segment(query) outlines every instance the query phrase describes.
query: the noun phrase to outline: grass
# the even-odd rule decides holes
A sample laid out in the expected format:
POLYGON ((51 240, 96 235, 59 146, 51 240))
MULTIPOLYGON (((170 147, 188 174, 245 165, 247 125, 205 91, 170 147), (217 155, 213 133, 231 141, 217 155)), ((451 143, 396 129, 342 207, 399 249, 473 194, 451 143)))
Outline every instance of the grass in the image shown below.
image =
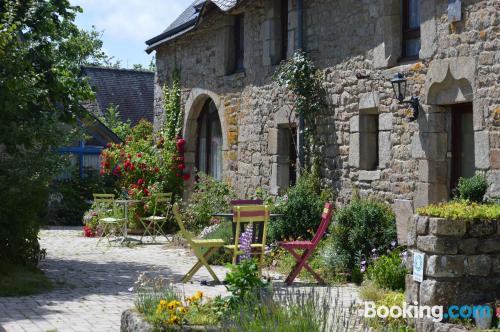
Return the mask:
POLYGON ((24 296, 36 294, 50 291, 53 287, 52 283, 41 270, 35 267, 14 265, 9 263, 2 263, 0 266, 0 296, 7 297, 24 296))

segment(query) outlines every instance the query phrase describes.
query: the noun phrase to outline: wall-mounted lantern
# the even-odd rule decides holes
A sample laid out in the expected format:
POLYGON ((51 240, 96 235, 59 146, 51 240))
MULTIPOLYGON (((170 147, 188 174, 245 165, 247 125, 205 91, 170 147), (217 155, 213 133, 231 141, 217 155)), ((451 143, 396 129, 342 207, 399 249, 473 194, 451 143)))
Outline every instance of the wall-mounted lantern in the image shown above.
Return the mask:
POLYGON ((413 113, 409 120, 412 121, 418 119, 419 109, 419 97, 412 96, 409 100, 404 100, 406 95, 407 80, 402 73, 397 73, 391 81, 392 86, 394 91, 395 97, 399 102, 401 104, 410 104, 413 109, 413 113))

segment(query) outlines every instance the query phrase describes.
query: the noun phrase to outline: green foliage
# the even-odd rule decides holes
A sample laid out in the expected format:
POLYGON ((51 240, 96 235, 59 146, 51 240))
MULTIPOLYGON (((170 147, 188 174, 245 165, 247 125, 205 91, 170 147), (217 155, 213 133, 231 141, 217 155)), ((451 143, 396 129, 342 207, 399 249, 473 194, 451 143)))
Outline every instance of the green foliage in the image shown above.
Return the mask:
MULTIPOLYGON (((214 230, 207 233, 202 236, 203 239, 222 239, 226 243, 231 243, 233 238, 232 229, 232 223, 222 221, 214 230)), ((208 260, 209 264, 214 265, 223 265, 230 262, 232 258, 231 252, 223 248, 219 248, 208 260)))
POLYGON ((288 189, 286 195, 278 198, 273 212, 284 215, 269 224, 269 238, 271 242, 276 241, 292 239, 310 239, 317 229, 321 221, 321 215, 324 205, 327 201, 331 200, 333 195, 327 191, 321 191, 319 183, 319 178, 311 174, 304 173, 298 180, 296 185, 288 189))
POLYGON ((96 31, 86 32, 78 29, 74 22, 76 14, 82 10, 72 6, 67 0, 53 1, 30 1, 0 1, 0 130, 0 181, 1 185, 0 196, 2 203, 0 210, 0 261, 9 260, 18 263, 36 263, 38 258, 38 242, 37 237, 39 226, 46 219, 47 189, 53 177, 59 173, 64 160, 53 152, 53 148, 67 144, 76 138, 71 125, 76 124, 75 118, 84 114, 81 104, 93 98, 93 94, 88 82, 80 77, 80 66, 86 64, 96 64, 104 60, 105 56, 101 49, 102 44, 96 31))
POLYGON ((460 178, 456 190, 456 194, 458 198, 462 200, 466 200, 479 203, 483 202, 486 192, 488 188, 488 182, 485 175, 482 173, 478 173, 470 178, 460 178))
POLYGON ((186 219, 186 227, 191 230, 197 232, 201 231, 204 227, 209 226, 213 213, 229 211, 230 207, 230 201, 236 197, 235 193, 229 185, 219 181, 208 175, 202 173, 198 173, 199 180, 196 184, 185 211, 186 219))
POLYGON ((380 288, 374 281, 370 280, 364 280, 359 290, 359 294, 361 299, 365 301, 371 301, 376 302, 380 300, 384 297, 387 292, 387 290, 380 288))
POLYGON ((408 272, 400 256, 400 250, 395 250, 388 255, 380 257, 374 260, 367 270, 367 274, 369 279, 374 281, 376 285, 382 288, 388 289, 396 291, 405 289, 405 277, 408 272))
POLYGON ((120 117, 120 113, 117 105, 110 104, 105 111, 103 116, 99 117, 99 119, 103 124, 114 132, 121 140, 125 140, 129 136, 132 134, 132 130, 131 123, 130 119, 125 122, 122 121, 120 117))
POLYGON ((54 180, 50 185, 49 190, 48 223, 58 225, 81 225, 82 217, 85 211, 89 209, 91 204, 87 202, 93 199, 92 193, 113 193, 114 188, 113 183, 109 177, 105 177, 99 176, 98 172, 91 169, 85 171, 85 177, 81 179, 77 170, 73 170, 67 178, 62 178, 54 180))
POLYGON ((259 276, 259 265, 255 259, 245 259, 236 265, 230 264, 227 265, 230 270, 224 281, 228 290, 232 293, 231 302, 233 305, 255 296, 257 293, 258 295, 266 285, 259 276))
POLYGON ((10 264, 3 261, 0 265, 0 297, 5 296, 24 296, 37 294, 51 290, 53 286, 50 280, 46 277, 42 271, 35 267, 29 266, 23 266, 10 264))
POLYGON ((371 199, 355 199, 350 204, 336 212, 336 216, 331 228, 332 232, 330 244, 323 253, 326 262, 339 272, 352 272, 360 263, 365 258, 370 256, 371 250, 375 248, 384 253, 390 247, 390 243, 396 238, 396 227, 394 214, 387 204, 371 199))
POLYGON ((147 320, 153 322, 155 319, 157 306, 161 300, 166 300, 168 301, 175 300, 179 301, 181 297, 179 293, 174 290, 171 286, 166 283, 166 280, 158 278, 150 278, 144 273, 139 276, 139 278, 135 284, 134 290, 136 294, 135 303, 136 309, 145 316, 147 320))
POLYGON ((421 215, 427 216, 466 221, 479 220, 500 220, 500 204, 497 203, 493 204, 486 204, 470 203, 466 201, 451 201, 451 202, 436 204, 432 204, 422 208, 417 208, 417 213, 421 215))
POLYGON ((181 93, 180 88, 180 80, 177 72, 174 76, 171 87, 164 85, 163 90, 163 104, 165 112, 164 134, 167 139, 173 140, 177 135, 181 135, 182 131, 182 125, 183 121, 181 108, 180 103, 180 97, 181 93))

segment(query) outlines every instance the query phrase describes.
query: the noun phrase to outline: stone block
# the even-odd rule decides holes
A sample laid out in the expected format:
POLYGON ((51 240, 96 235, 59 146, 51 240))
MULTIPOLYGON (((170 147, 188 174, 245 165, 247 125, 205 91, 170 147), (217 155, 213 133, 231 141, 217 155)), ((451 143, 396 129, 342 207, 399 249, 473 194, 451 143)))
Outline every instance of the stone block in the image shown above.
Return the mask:
POLYGON ((380 178, 380 170, 371 171, 367 171, 364 170, 360 171, 358 177, 359 181, 372 181, 379 180, 380 178))
POLYGON ((495 238, 491 238, 481 241, 478 246, 479 251, 483 253, 500 253, 500 237, 493 237, 495 238))
POLYGON ((448 167, 446 161, 421 160, 420 160, 419 161, 418 168, 418 172, 419 180, 423 182, 435 183, 439 183, 444 184, 447 182, 448 172, 448 167))
POLYGON ((448 196, 448 188, 446 184, 436 183, 417 183, 415 196, 414 203, 416 208, 423 207, 428 205, 432 203, 438 203, 447 200, 448 196))
POLYGON ((479 243, 478 239, 472 238, 468 239, 463 239, 459 241, 459 253, 468 254, 473 254, 477 252, 478 243, 479 243))
POLYGON ((441 133, 446 132, 446 117, 445 113, 425 113, 418 118, 419 130, 425 133, 441 133))
POLYGON ((467 257, 467 262, 466 271, 468 275, 475 276, 488 276, 490 272, 491 268, 491 258, 487 255, 475 255, 467 257))
POLYGON ((496 170, 500 169, 500 149, 492 149, 490 152, 490 165, 492 169, 496 169, 496 170))
POLYGON ((383 113, 379 115, 379 120, 378 129, 381 131, 391 131, 393 128, 393 114, 391 113, 383 113))
POLYGON ((397 235, 398 243, 401 245, 406 245, 407 241, 408 225, 413 218, 413 205, 411 200, 406 200, 396 199, 392 205, 392 209, 395 214, 396 220, 397 235))
POLYGON ((465 274, 466 256, 460 255, 433 255, 428 257, 426 264, 425 273, 426 276, 438 278, 441 277, 460 277, 465 274))
POLYGON ((458 251, 458 243, 456 238, 446 237, 439 237, 432 235, 428 235, 426 236, 419 236, 417 239, 417 248, 427 253, 444 254, 456 254, 458 251))
POLYGON ((276 128, 269 128, 268 135, 268 152, 270 155, 274 155, 278 154, 278 134, 279 130, 276 128))
POLYGON ((419 293, 420 283, 417 282, 413 280, 413 276, 411 274, 407 274, 405 278, 405 292, 406 302, 412 304, 412 303, 419 302, 419 293))
POLYGON ((391 162, 392 150, 391 133, 388 131, 382 131, 378 133, 379 143, 379 168, 386 168, 391 162))
POLYGON ((488 169, 490 166, 490 160, 489 135, 489 131, 478 131, 474 133, 475 165, 476 169, 488 169))
POLYGON ((500 198, 500 170, 493 170, 487 173, 488 182, 490 183, 487 194, 491 197, 498 198, 500 198))
POLYGON ((349 121, 350 126, 349 129, 351 133, 355 133, 359 132, 359 123, 360 119, 359 115, 355 115, 351 117, 349 121))
POLYGON ((411 145, 412 157, 418 159, 428 159, 436 161, 446 161, 447 145, 447 138, 448 138, 446 133, 421 133, 413 135, 411 145))
POLYGON ((468 229, 468 235, 472 237, 485 237, 496 234, 497 228, 497 223, 495 222, 479 220, 476 220, 469 222, 467 227, 468 229))
POLYGON ((355 168, 359 168, 360 162, 360 134, 358 133, 352 133, 351 135, 350 133, 349 148, 349 164, 350 166, 355 168))
POLYGON ((367 92, 369 93, 364 93, 360 95, 359 106, 359 110, 370 109, 374 109, 378 108, 379 104, 379 96, 378 92, 367 92))
POLYGON ((419 216, 417 224, 417 235, 427 235, 429 231, 429 217, 425 216, 419 216))
POLYGON ((407 231, 407 238, 406 243, 409 248, 414 247, 417 245, 417 235, 416 231, 417 227, 416 227, 418 219, 418 216, 414 216, 414 217, 409 219, 407 231))
POLYGON ((444 236, 463 236, 466 232, 466 223, 460 220, 455 220, 440 218, 429 218, 429 230, 430 234, 444 236))
POLYGON ((458 291, 457 283, 453 282, 440 281, 434 280, 425 280, 420 284, 419 303, 421 305, 444 305, 444 306, 456 304, 455 302, 457 297, 458 291))

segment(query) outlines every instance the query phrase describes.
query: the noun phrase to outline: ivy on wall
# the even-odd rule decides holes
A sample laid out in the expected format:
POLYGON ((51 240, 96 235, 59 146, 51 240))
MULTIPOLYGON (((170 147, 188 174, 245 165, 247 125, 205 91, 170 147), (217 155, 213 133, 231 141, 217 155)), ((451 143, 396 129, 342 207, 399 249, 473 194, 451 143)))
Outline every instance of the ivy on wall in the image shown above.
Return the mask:
POLYGON ((177 71, 173 76, 172 84, 169 87, 166 83, 163 88, 163 106, 165 111, 164 134, 166 139, 172 140, 178 136, 182 136, 182 131, 183 115, 181 109, 181 105, 180 98, 181 94, 180 83, 180 78, 177 71))
MULTIPOLYGON (((307 56, 304 52, 299 50, 289 59, 283 62, 273 78, 279 86, 284 87, 292 93, 293 98, 290 111, 295 114, 304 117, 305 123, 305 127, 299 129, 303 130, 304 138, 305 165, 299 165, 301 169, 309 169, 315 174, 319 172, 320 156, 319 148, 320 144, 316 129, 316 121, 317 117, 325 108, 324 98, 325 94, 322 82, 322 73, 307 56)), ((295 137, 294 144, 298 156, 299 152, 295 137)))

